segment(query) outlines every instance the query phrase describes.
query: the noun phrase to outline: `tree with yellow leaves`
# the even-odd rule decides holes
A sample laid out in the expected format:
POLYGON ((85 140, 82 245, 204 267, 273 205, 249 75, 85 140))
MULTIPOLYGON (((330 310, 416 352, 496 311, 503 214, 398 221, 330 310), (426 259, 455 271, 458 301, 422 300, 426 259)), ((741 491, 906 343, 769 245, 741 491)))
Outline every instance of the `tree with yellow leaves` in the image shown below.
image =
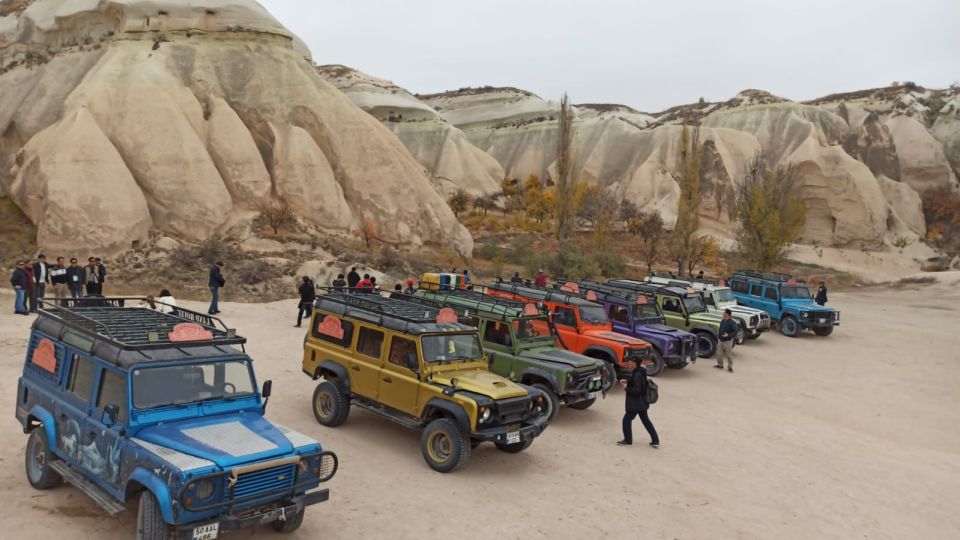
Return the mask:
POLYGON ((699 227, 699 214, 701 183, 701 170, 702 144, 700 140, 700 124, 698 118, 694 123, 692 130, 684 124, 681 135, 680 167, 676 177, 680 190, 677 220, 673 231, 670 252, 671 259, 677 264, 678 274, 682 274, 685 268, 689 266, 689 261, 698 249, 697 240, 695 234, 699 227))

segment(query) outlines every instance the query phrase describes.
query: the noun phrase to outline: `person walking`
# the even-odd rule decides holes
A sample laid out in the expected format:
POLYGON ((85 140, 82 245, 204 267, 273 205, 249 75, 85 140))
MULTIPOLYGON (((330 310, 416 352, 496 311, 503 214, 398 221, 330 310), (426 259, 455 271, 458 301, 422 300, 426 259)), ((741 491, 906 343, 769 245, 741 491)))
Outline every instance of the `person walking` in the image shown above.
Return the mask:
POLYGON ((818 288, 817 292, 815 296, 815 303, 819 305, 823 306, 827 303, 828 299, 827 294, 827 287, 825 281, 821 281, 818 288))
POLYGON ((75 298, 79 298, 83 296, 83 289, 85 281, 85 274, 84 267, 78 266, 78 261, 75 257, 71 257, 69 266, 66 273, 68 286, 71 297, 75 298))
POLYGON ((68 285, 67 269, 64 265, 65 260, 64 257, 56 257, 56 264, 49 268, 50 282, 53 288, 57 305, 63 306, 69 292, 68 285))
POLYGON ((620 381, 625 389, 625 412, 622 422, 623 439, 616 444, 623 446, 628 446, 633 444, 632 431, 632 420, 639 416, 651 439, 650 446, 657 449, 660 443, 658 435, 648 415, 649 404, 647 400, 647 390, 648 382, 646 369, 639 364, 632 373, 628 381, 620 381))
POLYGON ((36 295, 37 299, 41 300, 45 298, 46 285, 50 283, 50 279, 49 266, 46 261, 46 256, 42 253, 38 255, 37 262, 33 264, 33 270, 36 286, 36 295))
POLYGON ((729 372, 733 373, 733 362, 732 351, 737 331, 737 323, 732 320, 732 313, 730 309, 725 309, 723 313, 719 331, 719 340, 720 350, 717 359, 717 363, 714 367, 722 370, 724 366, 724 357, 727 361, 727 368, 729 372))
POLYGON ((311 316, 314 302, 316 298, 316 289, 313 281, 307 276, 302 276, 302 282, 298 289, 300 298, 298 315, 297 320, 296 327, 301 327, 302 320, 305 313, 309 320, 311 316))
POLYGON ((347 286, 347 282, 344 279, 344 274, 339 273, 336 278, 332 283, 332 287, 334 292, 340 293, 344 292, 344 288, 347 286))
POLYGON ((99 273, 96 267, 94 258, 90 257, 88 260, 88 264, 84 267, 84 282, 86 289, 86 296, 96 296, 100 294, 99 289, 99 273))
POLYGON ((100 257, 96 257, 94 262, 98 278, 97 294, 101 296, 103 295, 103 288, 105 280, 107 274, 107 270, 105 266, 104 266, 100 257))
POLYGON ((347 284, 349 288, 347 292, 357 292, 356 289, 358 285, 361 280, 361 278, 357 271, 356 267, 352 267, 350 271, 347 275, 347 284))
POLYGON ((222 274, 222 269, 224 265, 223 261, 218 261, 214 264, 210 266, 209 273, 208 286, 211 292, 212 297, 210 306, 208 310, 208 314, 216 314, 220 313, 218 304, 219 298, 219 290, 225 286, 225 279, 222 274))
POLYGON ((27 282, 27 275, 23 268, 27 263, 22 260, 18 260, 15 266, 10 279, 11 286, 14 288, 15 296, 15 314, 24 315, 28 315, 27 307, 25 303, 27 282))

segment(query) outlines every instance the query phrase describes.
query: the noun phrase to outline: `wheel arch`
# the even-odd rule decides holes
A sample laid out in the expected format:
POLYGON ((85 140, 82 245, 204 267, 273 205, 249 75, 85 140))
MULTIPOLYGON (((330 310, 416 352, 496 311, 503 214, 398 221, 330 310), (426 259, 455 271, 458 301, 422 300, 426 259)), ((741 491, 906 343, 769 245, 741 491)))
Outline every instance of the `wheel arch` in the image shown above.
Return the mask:
POLYGON ((464 409, 458 405, 450 401, 434 397, 427 402, 423 410, 421 421, 426 424, 435 419, 440 418, 449 418, 453 420, 467 433, 472 432, 469 417, 464 409))
POLYGON ((35 406, 30 409, 23 427, 24 433, 28 433, 41 426, 45 431, 48 447, 55 452, 59 450, 56 439, 56 428, 53 414, 48 411, 44 408, 39 406, 35 406))
POLYGON ((537 368, 528 368, 521 373, 520 382, 526 385, 531 385, 538 382, 546 383, 549 388, 551 388, 554 393, 558 395, 561 394, 559 382, 553 374, 537 368))
POLYGON ((346 368, 342 365, 332 360, 327 359, 318 363, 313 375, 313 379, 316 380, 322 377, 342 386, 345 390, 349 392, 350 386, 350 382, 349 375, 346 368), (329 378, 327 375, 333 375, 329 378))
POLYGON ((618 356, 610 347, 599 345, 590 345, 584 350, 583 354, 589 357, 608 361, 614 364, 618 364, 618 356))
POLYGON ((124 486, 124 493, 131 493, 131 483, 135 489, 138 485, 141 491, 145 490, 151 492, 156 499, 164 521, 169 524, 174 524, 174 518, 170 493, 169 489, 166 483, 156 475, 142 467, 137 467, 128 478, 124 486))

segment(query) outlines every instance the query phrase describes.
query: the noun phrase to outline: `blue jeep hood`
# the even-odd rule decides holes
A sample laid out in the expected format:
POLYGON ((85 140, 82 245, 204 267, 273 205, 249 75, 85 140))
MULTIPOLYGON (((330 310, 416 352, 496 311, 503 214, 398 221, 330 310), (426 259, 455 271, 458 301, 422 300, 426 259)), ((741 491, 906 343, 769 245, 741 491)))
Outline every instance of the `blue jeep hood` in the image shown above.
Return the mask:
POLYGON ((833 312, 838 311, 833 308, 816 304, 812 299, 796 298, 792 298, 788 299, 782 299, 782 305, 791 307, 802 310, 805 309, 812 311, 822 311, 833 312))
POLYGON ((198 418, 158 425, 145 428, 136 435, 140 439, 190 455, 211 461, 222 467, 231 467, 238 464, 261 460, 277 456, 290 455, 294 448, 290 442, 273 424, 254 413, 233 413, 214 417, 198 418))

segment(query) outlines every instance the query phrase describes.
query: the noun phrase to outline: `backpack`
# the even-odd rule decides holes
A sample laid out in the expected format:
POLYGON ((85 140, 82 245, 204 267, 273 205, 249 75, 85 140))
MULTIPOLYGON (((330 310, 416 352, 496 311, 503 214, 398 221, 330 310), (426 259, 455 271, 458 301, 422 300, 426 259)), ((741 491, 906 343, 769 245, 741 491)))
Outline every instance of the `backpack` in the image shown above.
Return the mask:
POLYGON ((647 404, 655 404, 658 400, 658 385, 653 381, 648 379, 646 385, 645 400, 647 404))

